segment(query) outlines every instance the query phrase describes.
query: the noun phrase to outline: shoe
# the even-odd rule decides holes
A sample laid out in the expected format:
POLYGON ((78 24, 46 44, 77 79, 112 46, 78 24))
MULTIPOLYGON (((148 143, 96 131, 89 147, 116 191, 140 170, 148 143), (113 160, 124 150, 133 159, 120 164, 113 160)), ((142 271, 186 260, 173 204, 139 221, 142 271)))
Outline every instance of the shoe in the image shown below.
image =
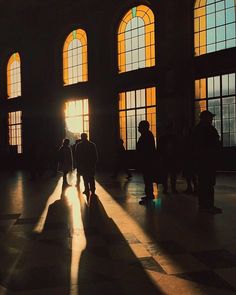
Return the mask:
POLYGON ((141 197, 141 200, 153 200, 155 198, 154 195, 152 196, 147 196, 141 197))

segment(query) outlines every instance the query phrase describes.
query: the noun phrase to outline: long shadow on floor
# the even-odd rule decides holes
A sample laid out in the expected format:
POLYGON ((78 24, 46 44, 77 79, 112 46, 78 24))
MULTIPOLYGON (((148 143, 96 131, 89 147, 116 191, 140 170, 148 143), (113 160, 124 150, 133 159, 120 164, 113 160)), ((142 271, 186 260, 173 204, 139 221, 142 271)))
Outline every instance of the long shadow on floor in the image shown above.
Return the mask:
POLYGON ((130 245, 110 216, 108 216, 98 196, 95 195, 90 197, 87 204, 81 200, 81 210, 84 226, 84 230, 87 244, 80 258, 78 277, 78 294, 86 295, 101 294, 111 294, 115 295, 130 294, 147 294, 151 295, 164 294, 153 283, 145 271, 142 265, 142 260, 137 257, 132 250, 132 246, 137 246, 133 240, 130 245))
MULTIPOLYGON (((150 254, 155 257, 155 261, 160 267, 164 273, 178 277, 210 287, 228 290, 234 289, 216 273, 214 269, 223 267, 232 267, 233 265, 228 257, 234 260, 234 256, 229 252, 219 248, 214 216, 204 215, 196 213, 196 204, 180 195, 171 195, 166 196, 159 194, 158 198, 145 207, 138 204, 139 198, 143 192, 143 184, 138 177, 128 184, 122 177, 117 181, 111 181, 105 175, 98 177, 98 181, 112 199, 119 204, 129 217, 133 218, 134 222, 141 230, 148 239, 144 238, 143 244, 150 254), (184 245, 188 245, 196 250, 189 251, 184 245), (217 259, 219 263, 211 263, 217 259), (210 248, 211 251, 203 250, 210 248)), ((157 267, 157 272, 160 272, 157 267)))
POLYGON ((45 294, 50 294, 50 290, 60 288, 63 295, 70 294, 71 262, 71 251, 68 246, 68 221, 70 217, 70 211, 64 195, 64 191, 63 189, 60 198, 49 205, 46 218, 42 232, 36 233, 33 231, 27 235, 25 240, 20 240, 18 241, 24 243, 21 250, 17 255, 14 266, 9 271, 4 285, 9 289, 6 294, 12 294, 11 291, 24 292, 28 294, 35 291, 38 292, 45 292, 45 294))

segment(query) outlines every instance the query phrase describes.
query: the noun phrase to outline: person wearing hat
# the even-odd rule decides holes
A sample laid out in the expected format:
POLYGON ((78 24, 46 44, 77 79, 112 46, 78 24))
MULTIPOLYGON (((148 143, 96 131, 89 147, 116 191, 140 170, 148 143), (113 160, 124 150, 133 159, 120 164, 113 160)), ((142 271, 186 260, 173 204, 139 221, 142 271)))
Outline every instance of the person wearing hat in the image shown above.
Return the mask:
POLYGON ((216 173, 217 161, 219 157, 220 144, 219 135, 216 129, 212 124, 215 114, 214 114, 207 110, 205 110, 200 113, 200 121, 193 130, 193 144, 194 160, 198 178, 198 194, 199 210, 204 212, 208 212, 213 214, 222 213, 221 209, 214 206, 214 187, 216 180, 216 173))

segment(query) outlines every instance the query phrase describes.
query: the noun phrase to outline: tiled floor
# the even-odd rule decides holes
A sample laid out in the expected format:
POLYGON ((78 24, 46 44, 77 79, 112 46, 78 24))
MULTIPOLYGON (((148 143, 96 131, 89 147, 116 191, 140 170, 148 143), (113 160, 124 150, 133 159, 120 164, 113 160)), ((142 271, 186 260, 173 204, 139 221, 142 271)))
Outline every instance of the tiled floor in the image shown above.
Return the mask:
MULTIPOLYGON (((220 174, 217 179, 216 194, 216 204, 223 209, 223 214, 213 215, 198 212, 196 197, 181 193, 173 195, 164 195, 155 188, 156 199, 147 206, 140 206, 138 202, 143 193, 143 184, 140 175, 136 174, 128 182, 122 174, 117 180, 112 180, 107 173, 97 173, 97 195, 87 200, 82 193, 83 185, 76 186, 75 174, 70 179, 72 185, 63 191, 61 177, 51 178, 47 176, 34 182, 29 181, 27 173, 19 172, 13 173, 0 173, 0 294, 45 295, 83 294, 90 295, 97 294, 110 295, 140 294, 201 295, 205 294, 220 295, 236 294, 236 174, 220 174)), ((180 192, 185 189, 183 180, 178 179, 178 187, 180 192)))

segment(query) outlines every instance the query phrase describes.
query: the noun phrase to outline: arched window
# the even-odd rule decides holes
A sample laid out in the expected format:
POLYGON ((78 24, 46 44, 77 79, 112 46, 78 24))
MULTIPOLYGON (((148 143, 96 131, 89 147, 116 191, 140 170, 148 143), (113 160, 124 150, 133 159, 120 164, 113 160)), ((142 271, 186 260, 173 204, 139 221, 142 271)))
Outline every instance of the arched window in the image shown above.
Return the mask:
POLYGON ((16 97, 21 96, 21 66, 20 57, 18 52, 12 54, 8 62, 7 67, 7 90, 8 98, 12 98, 16 97))
POLYGON ((196 0, 195 4, 194 13, 195 50, 195 55, 197 56, 209 53, 236 46, 236 34, 235 30, 236 26, 235 19, 235 0, 196 0))
POLYGON ((86 81, 88 80, 88 72, 87 49, 87 39, 86 32, 81 29, 77 29, 70 33, 66 39, 63 49, 63 73, 64 85, 68 85, 86 81))
POLYGON ((118 31, 118 59, 119 73, 130 71, 142 68, 154 66, 155 64, 155 45, 154 22, 154 15, 152 11, 149 7, 142 5, 138 5, 140 6, 134 7, 127 12, 121 21, 118 31))

